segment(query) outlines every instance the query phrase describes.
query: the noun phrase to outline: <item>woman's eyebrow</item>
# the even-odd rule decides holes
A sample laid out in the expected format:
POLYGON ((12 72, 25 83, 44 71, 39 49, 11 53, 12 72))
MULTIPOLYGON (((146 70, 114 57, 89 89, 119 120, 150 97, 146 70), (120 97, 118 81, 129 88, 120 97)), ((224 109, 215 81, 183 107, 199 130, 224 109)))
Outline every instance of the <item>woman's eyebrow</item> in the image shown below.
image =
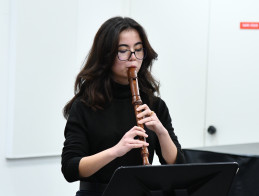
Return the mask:
POLYGON ((142 42, 136 42, 138 43, 134 44, 134 46, 142 44, 140 45, 144 45, 143 44, 142 42))
POLYGON ((130 47, 126 44, 121 44, 117 47, 123 47, 121 46, 130 47))
MULTIPOLYGON (((121 46, 129 47, 129 45, 125 44, 121 44, 117 47, 123 47, 121 46)), ((134 44, 134 46, 139 45, 141 44, 142 46, 142 42, 138 42, 134 44)))

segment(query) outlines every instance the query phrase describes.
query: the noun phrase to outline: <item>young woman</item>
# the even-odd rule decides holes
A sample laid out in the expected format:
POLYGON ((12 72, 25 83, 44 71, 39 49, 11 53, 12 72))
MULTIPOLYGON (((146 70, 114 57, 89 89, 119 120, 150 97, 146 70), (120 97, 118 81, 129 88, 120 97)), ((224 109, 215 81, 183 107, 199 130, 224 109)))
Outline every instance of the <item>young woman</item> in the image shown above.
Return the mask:
POLYGON ((118 167, 123 166, 142 165, 142 158, 140 154, 140 148, 147 145, 149 152, 149 162, 152 163, 154 150, 158 156, 161 164, 184 163, 184 156, 177 138, 172 127, 171 120, 168 109, 164 101, 155 95, 155 93, 159 94, 159 86, 151 74, 151 68, 153 61, 157 58, 157 54, 152 48, 148 40, 144 29, 137 22, 130 18, 115 17, 108 20, 101 26, 96 35, 93 44, 86 61, 75 82, 75 95, 67 104, 64 108, 64 115, 67 120, 65 131, 65 140, 62 155, 62 171, 67 181, 71 182, 80 180, 80 189, 77 193, 77 196, 88 196, 101 195, 105 187, 114 172, 118 167), (138 106, 139 113, 137 118, 140 118, 139 123, 145 125, 145 129, 138 127, 132 103, 132 97, 128 80, 127 72, 130 66, 137 68, 140 95, 144 105, 138 106), (141 136, 146 138, 146 142, 136 139, 136 136, 141 136))

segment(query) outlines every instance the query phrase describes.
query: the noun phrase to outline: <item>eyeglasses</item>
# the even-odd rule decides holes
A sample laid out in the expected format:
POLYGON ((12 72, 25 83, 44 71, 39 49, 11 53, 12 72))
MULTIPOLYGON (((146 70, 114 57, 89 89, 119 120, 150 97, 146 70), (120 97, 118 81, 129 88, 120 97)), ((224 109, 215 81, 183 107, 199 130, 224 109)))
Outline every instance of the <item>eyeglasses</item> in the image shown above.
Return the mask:
POLYGON ((118 53, 118 59, 122 61, 128 61, 131 57, 131 56, 133 53, 138 60, 143 60, 145 58, 146 54, 146 52, 144 48, 139 48, 141 49, 137 49, 133 52, 132 52, 129 50, 119 50, 118 53))

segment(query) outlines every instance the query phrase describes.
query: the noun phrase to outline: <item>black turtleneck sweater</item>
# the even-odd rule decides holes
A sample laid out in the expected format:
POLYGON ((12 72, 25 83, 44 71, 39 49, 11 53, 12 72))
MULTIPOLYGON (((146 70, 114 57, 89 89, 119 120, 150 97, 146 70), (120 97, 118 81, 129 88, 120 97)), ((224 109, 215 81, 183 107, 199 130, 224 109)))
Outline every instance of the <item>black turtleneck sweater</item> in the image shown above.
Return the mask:
MULTIPOLYGON (((94 111, 89 107, 86 106, 79 98, 73 103, 65 129, 65 140, 62 155, 62 172, 67 181, 71 182, 79 180, 93 182, 108 183, 114 171, 121 166, 125 166, 142 165, 142 160, 140 152, 140 149, 133 149, 123 156, 115 159, 91 176, 86 178, 80 178, 79 173, 79 163, 81 159, 86 156, 93 155, 116 145, 127 131, 136 125, 136 120, 133 105, 132 107, 131 93, 129 85, 121 85, 113 82, 112 88, 114 97, 112 101, 105 109, 94 111)), ((168 131, 174 143, 178 149, 176 163, 184 163, 184 156, 177 138, 171 123, 171 119, 165 102, 159 98, 156 98, 154 104, 149 108, 155 112, 161 122, 168 131)), ((145 128, 146 132, 149 137, 147 138, 149 154, 149 162, 152 163, 155 150, 159 158, 161 164, 166 164, 166 163, 162 156, 159 142, 156 134, 152 131, 145 128)), ((145 99, 141 101, 145 104, 145 99)))

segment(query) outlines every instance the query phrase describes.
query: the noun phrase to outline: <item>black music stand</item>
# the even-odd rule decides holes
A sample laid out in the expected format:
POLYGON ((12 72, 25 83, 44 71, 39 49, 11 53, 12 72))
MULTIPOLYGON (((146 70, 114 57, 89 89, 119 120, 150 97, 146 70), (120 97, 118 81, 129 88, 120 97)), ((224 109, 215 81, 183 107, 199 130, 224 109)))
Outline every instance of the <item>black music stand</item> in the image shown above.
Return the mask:
POLYGON ((239 165, 235 162, 221 162, 219 163, 206 163, 188 164, 153 166, 135 166, 121 167, 116 170, 102 196, 209 196, 226 196, 228 193, 239 165))

